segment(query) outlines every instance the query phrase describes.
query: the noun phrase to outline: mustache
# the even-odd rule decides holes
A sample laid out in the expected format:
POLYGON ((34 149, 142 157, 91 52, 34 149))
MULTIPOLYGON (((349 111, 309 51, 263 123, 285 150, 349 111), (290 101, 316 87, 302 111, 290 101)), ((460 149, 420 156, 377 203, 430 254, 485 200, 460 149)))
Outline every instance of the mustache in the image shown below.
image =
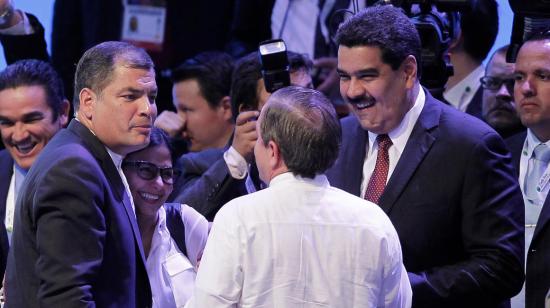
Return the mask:
POLYGON ((367 96, 364 96, 360 97, 356 97, 352 98, 348 97, 346 98, 348 103, 355 105, 359 104, 366 105, 365 108, 368 107, 373 106, 376 102, 376 101, 373 97, 367 96))

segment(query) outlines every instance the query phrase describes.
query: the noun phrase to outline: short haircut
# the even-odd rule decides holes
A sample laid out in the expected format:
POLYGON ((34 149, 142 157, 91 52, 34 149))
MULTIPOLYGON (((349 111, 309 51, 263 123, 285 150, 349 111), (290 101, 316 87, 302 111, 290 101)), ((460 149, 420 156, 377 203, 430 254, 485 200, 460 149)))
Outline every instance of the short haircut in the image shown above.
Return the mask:
POLYGON ((146 149, 151 148, 158 146, 165 146, 168 150, 170 153, 172 163, 174 166, 176 159, 178 158, 174 156, 174 150, 171 141, 170 137, 161 129, 153 126, 151 130, 150 137, 150 141, 148 145, 144 148, 137 151, 136 152, 142 151, 146 149))
MULTIPOLYGON (((257 88, 258 82, 262 77, 262 66, 260 60, 260 56, 259 52, 255 51, 241 58, 236 62, 232 77, 231 92, 231 104, 234 117, 238 115, 240 106, 243 105, 246 110, 257 110, 259 99, 257 88)), ((287 51, 290 73, 295 72, 303 69, 309 74, 313 66, 311 59, 306 55, 290 51, 287 51)))
POLYGON ((547 28, 543 28, 535 29, 532 33, 523 43, 534 41, 541 41, 550 40, 550 27, 545 27, 547 28))
POLYGON ((231 77, 233 69, 233 60, 231 56, 223 52, 209 51, 200 53, 192 58, 188 59, 172 71, 172 81, 174 84, 186 80, 193 79, 197 81, 201 94, 206 100, 211 108, 218 107, 223 97, 230 95, 231 83, 231 77))
POLYGON ((340 123, 333 106, 329 100, 320 92, 309 88, 290 86, 278 90, 273 93, 262 111, 260 122, 260 134, 265 146, 271 141, 275 142, 279 148, 283 159, 287 167, 293 174, 312 179, 317 174, 323 173, 332 166, 338 156, 342 135, 340 123))
POLYGON ((479 62, 482 62, 487 56, 493 46, 498 33, 498 6, 496 0, 472 0, 472 9, 461 14, 460 23, 460 27, 463 39, 463 47, 466 53, 479 62))
POLYGON ((501 47, 494 51, 489 60, 485 70, 487 73, 487 71, 489 68, 489 64, 493 59, 495 56, 495 55, 499 54, 506 55, 506 53, 510 45, 505 45, 501 47))
POLYGON ((350 48, 363 46, 376 47, 380 49, 381 53, 382 61, 386 64, 390 65, 393 70, 397 70, 406 58, 410 55, 414 56, 420 69, 421 64, 421 42, 415 26, 411 20, 405 15, 401 9, 388 5, 368 7, 355 15, 340 26, 337 32, 336 37, 337 45, 341 45, 350 48))
POLYGON ((88 88, 100 95, 105 87, 112 81, 113 73, 118 66, 122 66, 135 69, 151 70, 154 69, 154 64, 149 55, 142 49, 126 42, 108 41, 99 44, 87 50, 78 62, 75 75, 74 90, 74 98, 73 102, 75 112, 79 109, 79 96, 81 89, 88 88))
POLYGON ((0 91, 8 89, 13 89, 25 86, 41 86, 45 92, 48 105, 52 111, 52 122, 57 120, 62 111, 63 100, 65 99, 62 81, 54 69, 49 63, 32 59, 27 60, 20 60, 6 67, 0 74, 0 91))

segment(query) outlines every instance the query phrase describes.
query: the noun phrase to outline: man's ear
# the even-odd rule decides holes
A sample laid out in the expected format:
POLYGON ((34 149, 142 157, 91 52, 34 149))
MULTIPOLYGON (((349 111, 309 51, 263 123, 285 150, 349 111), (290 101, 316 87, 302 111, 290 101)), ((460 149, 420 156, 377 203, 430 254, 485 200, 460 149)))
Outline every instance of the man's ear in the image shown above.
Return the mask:
POLYGON ((269 163, 272 170, 276 170, 280 168, 284 163, 280 152, 280 149, 276 143, 272 140, 270 140, 267 145, 270 158, 269 163))
POLYGON ((93 112, 97 98, 97 96, 91 89, 87 88, 84 88, 80 91, 79 96, 79 108, 78 113, 80 114, 87 119, 90 120, 92 117, 93 112))
POLYGON ((219 108, 223 115, 223 119, 224 119, 227 121, 231 121, 233 117, 232 112, 231 101, 229 96, 225 96, 223 97, 222 97, 219 103, 219 108))
POLYGON ((59 116, 59 119, 60 127, 64 127, 67 125, 69 117, 70 107, 70 102, 66 99, 65 98, 61 104, 60 112, 58 116, 59 116))
POLYGON ((411 89, 414 85, 415 84, 418 77, 417 76, 417 71, 418 67, 417 66, 418 64, 415 57, 412 55, 408 55, 405 59, 402 64, 404 75, 405 73, 406 87, 407 89, 411 89))

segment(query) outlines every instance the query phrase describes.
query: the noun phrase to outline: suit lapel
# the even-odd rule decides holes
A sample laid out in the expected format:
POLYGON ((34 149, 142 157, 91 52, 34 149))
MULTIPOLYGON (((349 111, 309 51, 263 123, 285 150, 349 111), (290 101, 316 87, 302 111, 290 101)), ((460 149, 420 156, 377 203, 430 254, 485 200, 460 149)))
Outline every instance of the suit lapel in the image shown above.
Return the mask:
POLYGON ((5 220, 5 215, 7 196, 10 184, 11 179, 13 175, 13 168, 14 162, 7 150, 2 150, 0 153, 0 181, 1 179, 0 186, 0 219, 5 220))
POLYGON ((122 203, 129 220, 143 263, 145 264, 145 258, 144 251, 142 246, 140 233, 138 227, 134 211, 119 173, 117 170, 111 157, 108 153, 105 147, 96 136, 92 134, 90 130, 79 122, 73 119, 67 128, 80 136, 92 154, 97 160, 105 174, 105 175, 109 182, 112 191, 118 201, 122 203))
POLYGON ((413 174, 425 157, 431 147, 437 138, 437 129, 441 113, 441 103, 434 100, 426 89, 426 101, 422 111, 413 129, 402 154, 396 166, 380 199, 379 204, 382 209, 388 214, 407 185, 413 174))
POLYGON ((532 242, 530 243, 535 243, 539 234, 541 233, 543 229, 548 227, 547 224, 549 224, 550 220, 550 194, 549 194, 546 199, 543 205, 539 218, 538 218, 536 227, 533 235, 532 242))
POLYGON ((363 167, 367 149, 368 142, 367 133, 360 125, 359 122, 355 116, 350 120, 351 128, 349 131, 349 136, 345 136, 347 141, 342 145, 349 148, 342 152, 344 154, 341 158, 343 166, 343 172, 339 174, 341 182, 345 183, 341 188, 357 196, 361 196, 361 191, 360 191, 363 174, 363 167))

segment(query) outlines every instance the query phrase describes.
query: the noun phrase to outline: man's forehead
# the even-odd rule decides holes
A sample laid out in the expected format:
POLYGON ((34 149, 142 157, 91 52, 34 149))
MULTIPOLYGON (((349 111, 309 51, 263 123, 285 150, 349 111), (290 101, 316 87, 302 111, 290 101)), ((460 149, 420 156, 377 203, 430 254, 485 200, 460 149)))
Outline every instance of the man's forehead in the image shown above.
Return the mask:
POLYGON ((499 53, 497 53, 490 62, 487 69, 488 75, 492 75, 499 74, 504 75, 511 74, 514 72, 515 64, 513 63, 507 63, 506 60, 505 54, 499 53))

